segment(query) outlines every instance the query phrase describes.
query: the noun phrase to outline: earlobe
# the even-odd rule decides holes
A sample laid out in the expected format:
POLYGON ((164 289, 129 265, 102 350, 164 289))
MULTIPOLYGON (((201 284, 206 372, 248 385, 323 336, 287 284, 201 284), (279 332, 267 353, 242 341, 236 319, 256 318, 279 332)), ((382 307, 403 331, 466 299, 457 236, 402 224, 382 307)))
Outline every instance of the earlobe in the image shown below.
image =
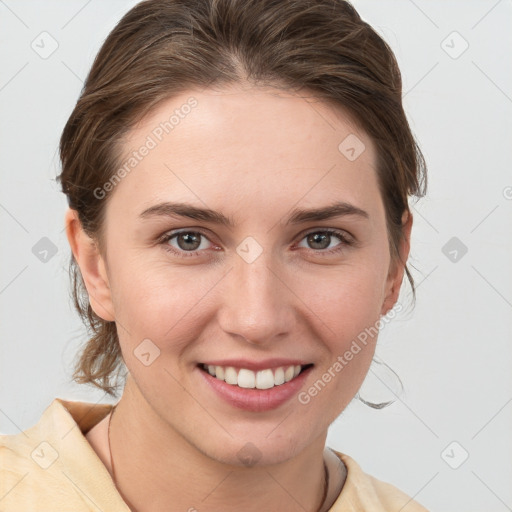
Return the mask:
POLYGON ((76 210, 69 208, 65 215, 66 235, 75 259, 80 269, 81 274, 89 296, 89 301, 94 312, 101 318, 106 321, 115 321, 111 292, 104 260, 99 251, 96 243, 83 230, 76 210))
MULTIPOLYGON (((397 302, 405 271, 405 266, 399 261, 391 262, 390 270, 386 284, 386 288, 385 299, 382 306, 381 313, 382 316, 387 314, 397 302)), ((410 251, 410 236, 412 227, 413 219, 412 215, 410 211, 405 211, 402 216, 403 236, 399 249, 401 261, 406 262, 410 251)))

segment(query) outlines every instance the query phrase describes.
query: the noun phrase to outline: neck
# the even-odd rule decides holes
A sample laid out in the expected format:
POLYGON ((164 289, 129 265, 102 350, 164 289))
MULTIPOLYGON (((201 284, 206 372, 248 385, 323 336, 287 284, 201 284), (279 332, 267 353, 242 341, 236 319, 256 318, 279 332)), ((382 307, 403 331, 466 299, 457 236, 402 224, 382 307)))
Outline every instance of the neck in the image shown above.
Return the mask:
POLYGON ((125 501, 136 512, 169 510, 169 503, 175 511, 205 512, 222 510, 228 512, 242 509, 247 511, 276 510, 283 512, 302 510, 326 512, 339 493, 339 481, 331 483, 328 490, 325 485, 325 461, 333 476, 340 476, 339 460, 332 452, 324 459, 325 434, 296 456, 286 461, 269 465, 256 465, 251 467, 227 464, 208 456, 192 445, 162 419, 127 381, 123 396, 116 408, 110 427, 110 444, 117 488, 125 501))

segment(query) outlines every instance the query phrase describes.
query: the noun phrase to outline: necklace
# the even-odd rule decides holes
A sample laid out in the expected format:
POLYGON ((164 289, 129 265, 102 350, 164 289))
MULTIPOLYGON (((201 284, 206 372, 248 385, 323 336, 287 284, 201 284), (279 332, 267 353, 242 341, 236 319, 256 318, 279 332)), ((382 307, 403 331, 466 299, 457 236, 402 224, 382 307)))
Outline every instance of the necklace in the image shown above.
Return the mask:
MULTIPOLYGON (((111 448, 110 435, 110 431, 111 421, 115 410, 117 406, 117 404, 113 406, 110 415, 108 425, 108 445, 109 449, 110 461, 112 469, 112 475, 114 483, 117 489, 117 480, 116 480, 114 463, 111 448)), ((327 466, 324 459, 323 463, 324 469, 324 484, 323 495, 322 500, 318 512, 321 512, 325 504, 328 489, 329 477, 327 466)), ((123 499, 130 508, 132 512, 137 512, 135 508, 123 497, 123 499)))

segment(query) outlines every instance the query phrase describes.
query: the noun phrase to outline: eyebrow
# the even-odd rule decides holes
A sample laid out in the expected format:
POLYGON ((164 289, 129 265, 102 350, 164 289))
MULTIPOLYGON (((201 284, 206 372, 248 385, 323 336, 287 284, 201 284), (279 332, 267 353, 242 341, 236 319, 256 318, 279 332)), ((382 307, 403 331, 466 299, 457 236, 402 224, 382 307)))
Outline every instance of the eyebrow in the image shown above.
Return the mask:
MULTIPOLYGON (((233 228, 235 224, 234 220, 217 211, 206 208, 201 208, 185 203, 179 203, 163 202, 150 207, 140 213, 139 218, 144 219, 156 217, 183 217, 195 220, 203 221, 228 227, 233 228)), ((338 217, 353 216, 357 216, 365 219, 369 219, 369 214, 360 208, 346 202, 340 201, 329 206, 310 209, 293 209, 287 220, 286 225, 293 225, 307 222, 324 220, 338 217)))

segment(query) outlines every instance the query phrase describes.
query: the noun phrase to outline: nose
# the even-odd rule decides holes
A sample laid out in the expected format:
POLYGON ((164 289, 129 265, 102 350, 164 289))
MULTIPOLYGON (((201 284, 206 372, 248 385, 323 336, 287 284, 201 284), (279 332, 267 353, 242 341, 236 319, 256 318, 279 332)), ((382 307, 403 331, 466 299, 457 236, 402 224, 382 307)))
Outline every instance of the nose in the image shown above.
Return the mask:
POLYGON ((292 332, 292 328, 298 324, 294 305, 297 299, 291 288, 290 275, 282 267, 271 261, 271 257, 264 251, 255 261, 248 263, 244 259, 236 257, 222 289, 218 317, 219 324, 225 333, 255 345, 272 345, 277 339, 285 337, 292 332))

